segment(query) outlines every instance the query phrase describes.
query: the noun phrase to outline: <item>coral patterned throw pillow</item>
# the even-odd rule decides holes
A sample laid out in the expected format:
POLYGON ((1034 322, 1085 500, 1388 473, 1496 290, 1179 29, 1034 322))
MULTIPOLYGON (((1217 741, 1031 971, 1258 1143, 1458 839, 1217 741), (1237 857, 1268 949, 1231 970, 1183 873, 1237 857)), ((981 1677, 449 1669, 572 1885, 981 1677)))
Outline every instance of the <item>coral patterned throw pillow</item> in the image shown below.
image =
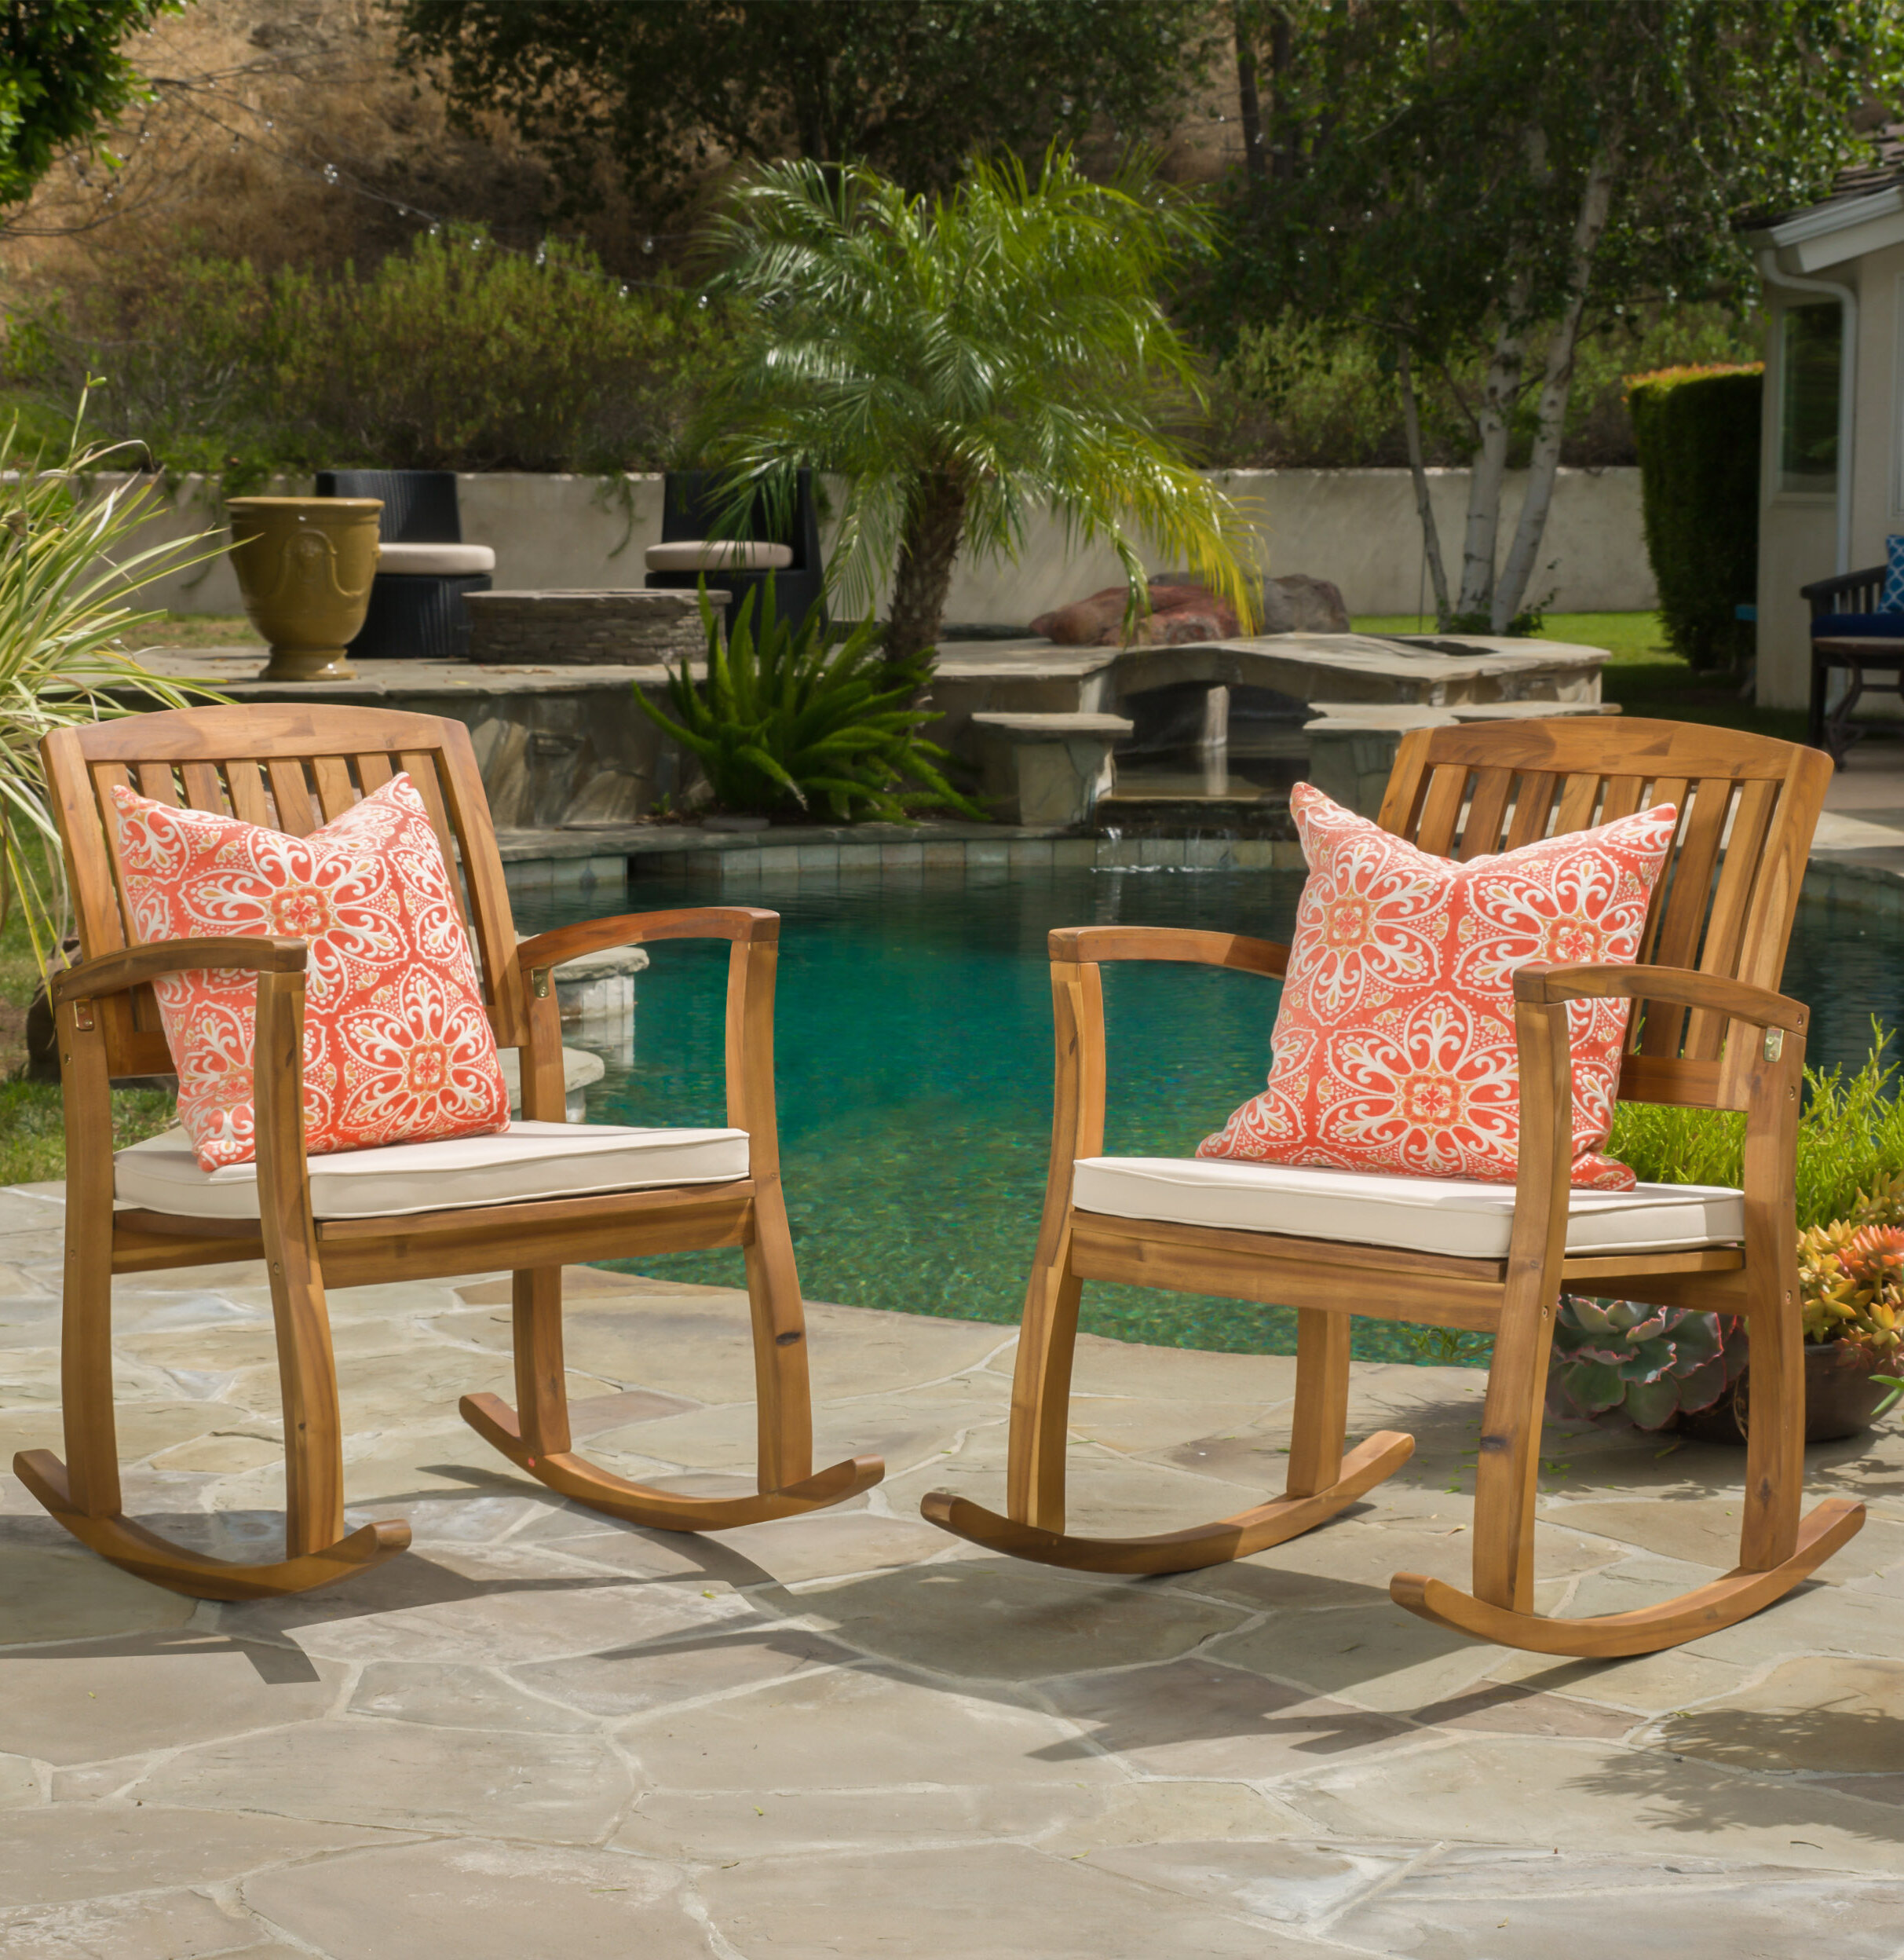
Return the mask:
MULTIPOLYGON (((1268 1086, 1199 1147, 1198 1155, 1426 1177, 1510 1182, 1516 1175, 1520 1123, 1511 975, 1524 964, 1628 964, 1639 952, 1652 894, 1676 830, 1676 813, 1670 805, 1465 864, 1430 856, 1301 784, 1291 799, 1309 868, 1273 1040, 1268 1086)), ((1572 1183, 1579 1187, 1624 1190, 1635 1183, 1629 1168, 1606 1154, 1630 1003, 1591 1000, 1568 1005, 1574 1088, 1572 1183)))
MULTIPOLYGON (((509 1097, 451 882, 425 806, 407 775, 400 774, 323 827, 301 839, 221 815, 164 805, 115 785, 120 859, 134 934, 140 942, 205 936, 280 936, 309 942, 304 1037, 304 1098, 307 1146, 313 1154, 499 1132, 508 1128, 509 1097)), ((155 985, 165 1033, 180 1081, 179 1115, 203 1170, 254 1161, 255 1143, 252 1071, 257 978, 250 973, 195 971, 161 978, 155 985)))

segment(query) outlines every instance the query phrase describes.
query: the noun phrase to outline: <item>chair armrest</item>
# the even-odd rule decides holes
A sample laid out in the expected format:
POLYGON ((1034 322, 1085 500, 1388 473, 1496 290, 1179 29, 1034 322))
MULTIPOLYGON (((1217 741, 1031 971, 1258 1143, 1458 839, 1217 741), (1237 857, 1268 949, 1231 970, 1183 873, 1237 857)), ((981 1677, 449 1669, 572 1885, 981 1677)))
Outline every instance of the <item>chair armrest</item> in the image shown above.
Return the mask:
POLYGON ((740 944, 774 944, 778 941, 779 914, 757 908, 719 907, 617 916, 554 929, 524 942, 516 950, 517 965, 525 973, 554 967, 586 955, 612 948, 670 940, 700 938, 722 940, 740 944))
POLYGON ((1236 934, 1180 928, 1113 926, 1056 929, 1049 934, 1049 954, 1054 961, 1077 963, 1138 960, 1194 964, 1254 972, 1266 977, 1282 978, 1286 972, 1289 949, 1283 945, 1236 934))
POLYGON ((1690 1008, 1709 1010, 1752 1025, 1804 1033, 1808 1023, 1808 1007, 1802 1003, 1753 984, 1679 967, 1632 965, 1587 965, 1555 967, 1529 965, 1518 969, 1513 976, 1515 999, 1535 1004, 1555 1004, 1577 1000, 1617 998, 1656 1000, 1690 1008))
POLYGON ((228 936, 158 942, 99 956, 56 973, 49 984, 49 996, 54 1002, 98 998, 126 990, 170 973, 205 969, 279 973, 303 972, 309 949, 303 940, 258 936, 228 936))
POLYGON ((1840 574, 1801 586, 1799 594, 1810 602, 1813 616, 1837 609, 1829 603, 1833 599, 1869 587, 1874 593, 1880 589, 1887 574, 1887 567, 1880 565, 1869 569, 1840 574))

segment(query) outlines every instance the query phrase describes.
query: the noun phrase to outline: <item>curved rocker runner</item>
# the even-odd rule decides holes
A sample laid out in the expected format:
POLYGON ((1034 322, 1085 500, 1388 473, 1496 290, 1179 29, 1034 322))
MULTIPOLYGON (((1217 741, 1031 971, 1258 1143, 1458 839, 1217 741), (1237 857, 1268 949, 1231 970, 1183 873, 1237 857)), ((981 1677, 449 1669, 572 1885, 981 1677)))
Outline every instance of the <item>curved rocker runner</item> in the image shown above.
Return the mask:
POLYGON ((15 1471, 52 1515, 100 1556, 151 1582, 196 1597, 231 1600, 293 1594, 370 1570, 407 1548, 411 1531, 401 1519, 345 1528, 342 1426, 324 1289, 512 1270, 517 1409, 487 1395, 465 1399, 465 1419, 526 1473, 565 1496, 637 1525, 684 1530, 721 1529, 836 1504, 880 1481, 880 1460, 860 1457, 814 1472, 803 1310, 780 1182, 772 1063, 777 916, 748 907, 713 908, 596 920, 516 945, 502 868, 467 731, 455 721, 350 707, 210 708, 133 717, 51 733, 42 744, 77 908, 84 957, 53 982, 64 1082, 68 1165, 62 1383, 67 1460, 42 1450, 16 1456, 15 1471), (443 1209, 378 1213, 360 1198, 343 1216, 314 1205, 302 1113, 304 942, 250 936, 128 945, 110 801, 113 787, 302 837, 405 770, 426 805, 446 865, 459 865, 488 1013, 499 1045, 523 1050, 524 1113, 547 1157, 578 1156, 577 1191, 510 1202, 456 1201, 455 1166, 432 1174, 443 1209), (221 1561, 177 1545, 123 1515, 111 1388, 111 1295, 114 1276, 253 1259, 268 1262, 287 1437, 284 1556, 257 1564, 221 1561), (756 1495, 706 1499, 632 1484, 572 1453, 562 1347, 562 1265, 729 1245, 745 1251, 758 1402, 756 1495), (587 1125, 565 1128, 560 1018, 551 974, 562 963, 609 946, 694 938, 727 941, 727 1132, 628 1132, 633 1151, 713 1137, 725 1153, 713 1172, 627 1172, 628 1188, 604 1190, 578 1155, 591 1144, 587 1125), (255 1216, 200 1216, 155 1198, 116 1210, 109 1087, 113 1078, 172 1070, 150 985, 160 975, 210 968, 258 975, 253 1068, 258 1137, 255 1216))
POLYGON ((1369 1178, 1355 1240, 1309 1235, 1299 1171, 1285 1172, 1279 1214, 1258 1186, 1248 1224, 1209 1223, 1215 1204, 1197 1162, 1102 1158, 1106 1085, 1102 964, 1142 958, 1281 977, 1288 949, 1222 933, 1116 927, 1062 930, 1051 934, 1057 1059, 1051 1168, 1016 1362, 1004 1513, 941 1491, 923 1501, 926 1520, 986 1548, 1062 1567, 1119 1574, 1168 1574, 1248 1556, 1318 1526, 1407 1462, 1412 1439, 1383 1431, 1344 1455, 1352 1315, 1397 1319, 1494 1336, 1478 1453, 1471 1591, 1418 1573, 1394 1575, 1395 1603, 1443 1627, 1535 1652, 1581 1656, 1633 1655, 1684 1643, 1762 1610, 1786 1594, 1860 1529, 1862 1506, 1833 1498, 1802 1518, 1804 1393, 1793 1187, 1807 1009, 1775 993, 1829 759, 1780 741, 1680 724, 1570 719, 1416 731, 1402 740, 1379 822, 1426 852, 1468 861, 1671 803, 1680 816, 1635 964, 1523 967, 1513 977, 1522 1117, 1518 1179, 1489 1256, 1423 1251, 1398 1179, 1369 1178), (1654 1607, 1605 1617, 1552 1620, 1533 1612, 1536 1483, 1554 1307, 1563 1286, 1746 1318, 1754 1384, 1737 1567, 1722 1578, 1654 1607), (1283 1496, 1204 1526, 1145 1537, 1082 1537, 1065 1530, 1065 1439, 1079 1299, 1087 1278, 1293 1307, 1299 1347, 1288 1483, 1283 1496), (1569 1002, 1599 999, 1635 1003, 1619 1078, 1622 1098, 1745 1113, 1741 1227, 1712 1237, 1677 1225, 1656 1245, 1575 1244, 1569 1002))

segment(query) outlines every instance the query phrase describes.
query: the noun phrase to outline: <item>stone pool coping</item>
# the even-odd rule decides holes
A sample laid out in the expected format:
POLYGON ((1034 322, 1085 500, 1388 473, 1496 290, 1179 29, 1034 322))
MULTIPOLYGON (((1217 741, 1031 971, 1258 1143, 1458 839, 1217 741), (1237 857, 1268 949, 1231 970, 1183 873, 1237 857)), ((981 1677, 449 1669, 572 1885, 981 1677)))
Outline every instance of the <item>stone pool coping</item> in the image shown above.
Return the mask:
MULTIPOLYGON (((1015 870, 1186 868, 1199 870, 1300 871, 1304 863, 1299 844, 1284 839, 1214 836, 1121 838, 1087 836, 1049 827, 937 824, 915 828, 893 824, 825 828, 786 826, 748 834, 708 833, 686 826, 635 825, 613 831, 501 832, 498 841, 510 889, 520 895, 617 885, 631 876, 714 877, 738 885, 771 876, 974 875, 991 879, 1015 870)), ((1814 848, 1803 883, 1806 895, 1851 907, 1904 912, 1904 829, 1833 820, 1828 812, 1821 833, 1847 839, 1840 847, 1814 848), (1887 831, 1895 843, 1866 842, 1866 833, 1887 831)))
POLYGON ((1292 841, 1244 838, 1119 838, 1084 836, 1053 828, 936 825, 929 826, 868 825, 831 829, 791 826, 742 835, 701 832, 685 826, 641 826, 612 832, 499 832, 506 877, 512 894, 585 889, 634 876, 718 877, 724 883, 743 883, 769 876, 912 876, 930 873, 997 877, 1018 870, 1174 867, 1255 871, 1301 869, 1301 847, 1292 841))

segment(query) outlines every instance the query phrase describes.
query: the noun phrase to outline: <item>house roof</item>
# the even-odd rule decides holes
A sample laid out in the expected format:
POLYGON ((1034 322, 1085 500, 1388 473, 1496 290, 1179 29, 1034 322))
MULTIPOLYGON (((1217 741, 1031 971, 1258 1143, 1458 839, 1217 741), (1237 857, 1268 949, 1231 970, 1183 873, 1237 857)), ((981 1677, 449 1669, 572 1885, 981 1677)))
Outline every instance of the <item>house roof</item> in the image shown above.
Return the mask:
POLYGON ((1865 133, 1865 140, 1872 144, 1874 153, 1868 160, 1845 168, 1836 175, 1828 203, 1888 188, 1904 182, 1904 122, 1890 122, 1865 133))
POLYGON ((1863 159, 1838 172, 1828 196, 1806 205, 1773 213, 1762 210, 1741 215, 1735 228, 1762 245, 1789 249, 1797 271, 1807 273, 1904 240, 1904 122, 1888 122, 1862 133, 1869 150, 1863 159))

